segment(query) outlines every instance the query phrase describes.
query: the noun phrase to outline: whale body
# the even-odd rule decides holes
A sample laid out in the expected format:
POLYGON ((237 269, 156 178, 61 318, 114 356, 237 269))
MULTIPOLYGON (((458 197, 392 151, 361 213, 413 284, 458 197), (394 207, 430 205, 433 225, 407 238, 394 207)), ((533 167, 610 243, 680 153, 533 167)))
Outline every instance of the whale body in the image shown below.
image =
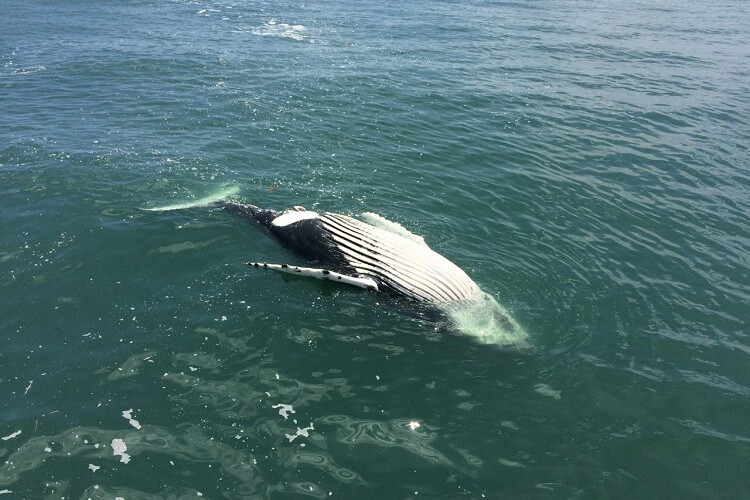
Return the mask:
POLYGON ((528 335, 503 306, 482 290, 463 270, 446 258, 432 250, 421 237, 410 232, 399 224, 372 213, 360 214, 367 222, 341 214, 311 211, 298 206, 282 211, 259 208, 255 205, 236 203, 227 198, 239 191, 235 186, 220 191, 211 196, 188 202, 144 209, 158 212, 210 206, 219 207, 232 214, 262 226, 284 245, 309 260, 314 267, 272 263, 248 262, 250 266, 341 283, 398 296, 442 313, 458 331, 471 335, 481 343, 526 348, 528 335))
POLYGON ((471 300, 480 293, 479 287, 463 270, 446 258, 432 250, 421 240, 378 227, 348 216, 335 213, 309 211, 299 206, 281 212, 231 202, 221 201, 216 203, 229 213, 257 222, 285 245, 311 261, 325 266, 321 268, 302 267, 293 265, 251 262, 250 265, 352 285, 405 297, 415 301, 427 303, 444 303, 471 300))

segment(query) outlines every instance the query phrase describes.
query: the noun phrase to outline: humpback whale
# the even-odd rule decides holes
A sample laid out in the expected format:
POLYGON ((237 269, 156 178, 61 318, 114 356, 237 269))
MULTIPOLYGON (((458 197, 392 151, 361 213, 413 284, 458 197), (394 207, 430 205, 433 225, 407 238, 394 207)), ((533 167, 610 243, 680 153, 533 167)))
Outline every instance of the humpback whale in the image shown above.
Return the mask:
POLYGON ((320 264, 321 268, 304 267, 293 265, 250 262, 252 266, 342 283, 401 296, 423 303, 445 303, 474 299, 481 290, 468 275, 451 261, 429 248, 426 243, 364 222, 342 214, 310 211, 298 206, 282 211, 278 211, 225 201, 214 203, 232 214, 258 223, 284 244, 310 261, 320 264))
POLYGON ((458 331, 469 334, 482 343, 522 348, 526 346, 527 333, 495 299, 486 293, 458 266, 430 248, 420 236, 411 233, 400 225, 376 214, 366 213, 360 216, 365 221, 346 215, 328 212, 308 210, 298 206, 279 211, 231 201, 230 197, 239 191, 235 186, 191 202, 145 209, 149 211, 167 211, 212 206, 261 226, 284 245, 308 260, 311 267, 282 263, 246 262, 250 266, 340 283, 401 297, 443 313, 458 331))

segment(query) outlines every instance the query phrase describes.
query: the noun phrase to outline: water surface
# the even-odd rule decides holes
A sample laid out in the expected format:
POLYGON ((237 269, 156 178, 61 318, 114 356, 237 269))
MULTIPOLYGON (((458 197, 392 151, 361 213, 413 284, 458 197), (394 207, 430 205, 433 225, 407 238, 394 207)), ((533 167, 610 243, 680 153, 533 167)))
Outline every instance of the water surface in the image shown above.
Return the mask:
POLYGON ((746 2, 487 2, 343 2, 131 1, 5 2, 0 22, 0 438, 0 498, 491 498, 739 498, 749 496, 750 401, 750 156, 750 16, 746 2), (137 208, 193 200, 234 185, 245 201, 278 209, 294 205, 355 215, 369 210, 404 225, 465 270, 529 332, 529 348, 487 346, 393 300, 367 292, 255 271, 241 264, 247 260, 304 263, 258 230, 217 210, 145 213, 137 208))

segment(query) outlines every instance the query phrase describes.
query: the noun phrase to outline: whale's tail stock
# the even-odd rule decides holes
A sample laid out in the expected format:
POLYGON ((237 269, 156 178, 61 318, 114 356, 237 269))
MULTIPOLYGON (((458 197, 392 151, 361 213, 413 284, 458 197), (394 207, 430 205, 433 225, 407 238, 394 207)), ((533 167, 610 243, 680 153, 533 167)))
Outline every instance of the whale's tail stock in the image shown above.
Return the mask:
POLYGON ((211 205, 222 208, 227 212, 237 217, 259 223, 263 226, 270 227, 271 221, 279 215, 279 212, 269 209, 263 209, 251 204, 242 204, 224 199, 216 201, 211 205))
POLYGON ((225 188, 205 197, 195 200, 182 203, 149 208, 142 208, 142 210, 160 212, 187 209, 191 208, 217 206, 224 206, 221 204, 230 204, 229 198, 239 193, 239 186, 230 186, 232 187, 225 188))
POLYGON ((268 226, 273 218, 279 214, 276 211, 263 209, 251 204, 243 204, 232 200, 232 197, 236 195, 239 191, 239 187, 235 186, 231 186, 199 199, 176 204, 147 208, 142 208, 142 210, 159 212, 180 210, 193 208, 206 207, 215 207, 222 208, 229 213, 240 218, 258 222, 264 226, 268 226))

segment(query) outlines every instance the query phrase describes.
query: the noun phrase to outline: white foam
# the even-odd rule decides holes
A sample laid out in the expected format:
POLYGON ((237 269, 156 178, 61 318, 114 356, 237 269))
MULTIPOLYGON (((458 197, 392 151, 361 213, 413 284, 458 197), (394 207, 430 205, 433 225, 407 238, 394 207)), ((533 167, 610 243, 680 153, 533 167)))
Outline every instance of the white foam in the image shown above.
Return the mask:
POLYGON ((512 317, 506 309, 498 303, 492 296, 480 291, 475 298, 465 301, 436 304, 438 308, 445 312, 457 330, 473 337, 483 344, 491 344, 503 346, 526 347, 528 340, 528 334, 512 317))
POLYGON ((502 465, 506 466, 507 467, 517 467, 521 468, 525 467, 521 463, 514 461, 501 458, 498 458, 498 462, 502 465))
POLYGON ((124 418, 128 420, 130 425, 137 429, 141 429, 141 424, 135 419, 132 416, 133 409, 128 409, 130 410, 124 411, 122 413, 123 418, 124 418))
POLYGON ((118 438, 114 438, 111 443, 111 446, 113 450, 113 456, 121 455, 120 462, 127 464, 130 460, 130 455, 126 453, 127 447, 123 440, 118 438))
POLYGON ((7 436, 0 438, 1 439, 4 441, 7 441, 16 437, 22 433, 21 429, 7 436))
POLYGON ((312 421, 309 426, 304 428, 297 428, 296 434, 285 434, 289 441, 289 442, 293 442, 295 438, 302 436, 309 437, 309 431, 314 430, 314 426, 312 421))
POLYGON ((47 67, 40 65, 36 66, 23 68, 17 68, 12 71, 16 75, 23 75, 40 72, 45 71, 47 67))
POLYGON ((209 206, 216 202, 223 200, 231 196, 236 195, 239 191, 239 186, 231 186, 231 187, 223 189, 211 195, 192 201, 183 203, 151 208, 143 208, 143 210, 150 211, 168 211, 207 206, 209 206))
POLYGON ((252 29, 253 34, 261 36, 271 36, 291 39, 296 40, 302 40, 306 38, 305 31, 306 31, 306 27, 300 24, 292 25, 285 23, 278 23, 272 19, 263 24, 262 26, 252 29))
POLYGON ((283 404, 278 404, 274 405, 271 407, 275 409, 279 408, 279 413, 285 420, 289 418, 289 413, 295 413, 297 412, 293 409, 292 405, 283 404))
POLYGON ((550 397, 557 400, 561 399, 561 391, 552 389, 551 387, 544 383, 540 383, 535 385, 534 390, 538 393, 545 396, 550 397))

